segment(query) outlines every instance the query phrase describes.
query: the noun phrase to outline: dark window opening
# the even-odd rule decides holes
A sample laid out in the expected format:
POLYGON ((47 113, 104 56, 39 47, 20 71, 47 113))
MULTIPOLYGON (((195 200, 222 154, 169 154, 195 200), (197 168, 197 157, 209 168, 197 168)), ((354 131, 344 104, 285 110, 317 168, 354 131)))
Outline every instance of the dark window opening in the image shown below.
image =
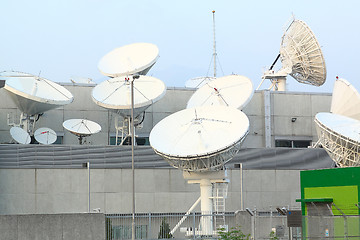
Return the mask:
POLYGON ((311 141, 309 140, 275 140, 275 147, 279 147, 296 148, 309 148, 307 147, 311 146, 311 141))
MULTIPOLYGON (((140 146, 143 145, 150 145, 149 141, 149 137, 137 137, 136 140, 136 145, 140 146)), ((123 145, 130 145, 131 143, 131 137, 128 137, 124 140, 123 145)), ((110 145, 116 145, 116 137, 114 136, 112 137, 110 137, 110 145)), ((117 143, 119 146, 122 141, 122 138, 120 137, 118 137, 118 141, 117 143)))

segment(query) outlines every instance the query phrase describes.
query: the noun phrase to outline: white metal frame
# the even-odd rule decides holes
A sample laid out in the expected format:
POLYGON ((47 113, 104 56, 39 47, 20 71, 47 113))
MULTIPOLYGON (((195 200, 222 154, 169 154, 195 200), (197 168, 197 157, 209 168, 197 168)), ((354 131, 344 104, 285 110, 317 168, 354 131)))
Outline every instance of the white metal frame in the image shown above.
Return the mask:
POLYGON ((316 126, 318 134, 320 144, 327 152, 331 158, 338 166, 343 167, 347 167, 360 166, 360 142, 357 142, 351 139, 341 135, 331 130, 324 125, 320 123, 316 118, 315 120, 316 126))

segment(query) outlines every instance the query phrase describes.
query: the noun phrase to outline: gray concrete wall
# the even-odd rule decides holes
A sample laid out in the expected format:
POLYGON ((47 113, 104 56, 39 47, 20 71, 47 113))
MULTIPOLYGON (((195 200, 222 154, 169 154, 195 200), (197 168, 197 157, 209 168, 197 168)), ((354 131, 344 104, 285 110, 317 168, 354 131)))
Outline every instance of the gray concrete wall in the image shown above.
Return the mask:
MULTIPOLYGON (((0 214, 31 214, 38 213, 43 214, 88 212, 87 169, 0 169, 0 214)), ((243 196, 244 208, 255 208, 266 211, 280 207, 300 208, 299 204, 294 201, 300 197, 300 170, 243 170, 243 194, 241 194, 241 184, 240 169, 228 170, 228 177, 230 181, 228 189, 228 197, 226 201, 226 211, 235 211, 241 209, 241 196, 243 196)), ((153 212, 186 212, 200 196, 200 188, 198 184, 188 184, 184 179, 181 171, 176 169, 136 169, 135 174, 136 211, 144 213, 153 212)), ((132 209, 131 169, 91 169, 91 175, 90 209, 100 208, 102 213, 130 213, 132 209)), ((200 211, 200 205, 195 210, 200 211)))
POLYGON ((105 239, 105 215, 100 213, 92 214, 45 214, 13 215, 0 215, 0 240, 42 240, 46 239, 57 240, 75 240, 73 239, 82 240, 98 240, 105 239))
MULTIPOLYGON (((315 93, 277 92, 271 92, 270 96, 271 116, 271 131, 272 147, 274 147, 275 139, 302 139, 316 141, 317 137, 313 120, 316 113, 330 110, 331 94, 315 93), (291 117, 297 117, 297 122, 291 122, 291 117)), ((46 112, 39 120, 36 128, 43 127, 49 127, 55 130, 59 135, 64 137, 63 144, 78 144, 77 138, 62 127, 63 121, 73 118, 86 118, 94 121, 100 124, 102 128, 101 132, 87 138, 87 144, 98 145, 105 145, 109 144, 109 137, 115 135, 115 130, 114 123, 116 114, 98 106, 91 100, 91 92, 94 85, 78 85, 66 84, 65 87, 74 95, 74 99, 73 103, 57 109, 46 112)), ((188 100, 194 92, 194 89, 178 88, 168 88, 165 96, 160 100, 146 110, 146 115, 142 130, 137 128, 137 135, 142 136, 148 136, 153 126, 165 117, 175 112, 185 108, 188 100)), ((249 133, 242 146, 257 148, 265 146, 264 125, 264 104, 263 91, 256 91, 248 105, 243 110, 250 119, 250 128, 249 133)), ((0 103, 0 143, 7 143, 11 141, 11 137, 9 133, 10 128, 7 124, 7 115, 9 112, 17 123, 19 120, 20 112, 12 101, 4 89, 0 89, 0 96, 2 100, 0 103)))

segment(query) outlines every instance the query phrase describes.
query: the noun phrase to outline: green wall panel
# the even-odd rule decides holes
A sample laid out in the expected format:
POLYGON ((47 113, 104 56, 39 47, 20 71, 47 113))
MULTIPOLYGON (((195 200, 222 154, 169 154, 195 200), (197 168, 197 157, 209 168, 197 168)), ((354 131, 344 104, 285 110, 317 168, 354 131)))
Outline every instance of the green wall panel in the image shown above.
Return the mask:
MULTIPOLYGON (((333 198, 335 204, 347 214, 352 215, 356 215, 360 214, 360 210, 355 206, 360 198, 358 189, 360 188, 360 167, 350 167, 346 168, 339 168, 315 170, 302 171, 300 172, 301 184, 301 199, 320 198, 333 198), (350 188, 341 188, 346 186, 350 188), (315 188, 314 190, 310 190, 311 188, 315 188), (340 188, 334 188, 339 186, 340 188)), ((306 215, 306 205, 302 202, 302 209, 303 215, 306 215)), ((333 210, 335 215, 342 215, 337 210, 333 210)))
MULTIPOLYGON (((339 208, 347 215, 358 215, 359 209, 353 204, 358 202, 358 185, 355 186, 344 186, 326 187, 322 187, 304 188, 304 193, 305 199, 326 198, 334 198, 334 204, 339 208)), ((334 215, 343 215, 333 205, 332 210, 334 215)), ((307 216, 307 212, 305 208, 305 213, 307 216)))

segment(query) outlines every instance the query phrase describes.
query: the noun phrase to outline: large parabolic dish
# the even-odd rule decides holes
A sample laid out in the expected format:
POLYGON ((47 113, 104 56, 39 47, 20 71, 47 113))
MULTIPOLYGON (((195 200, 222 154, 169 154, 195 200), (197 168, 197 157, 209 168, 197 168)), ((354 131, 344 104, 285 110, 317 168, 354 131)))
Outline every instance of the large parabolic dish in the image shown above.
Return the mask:
POLYGON ((249 130, 249 121, 246 115, 241 111, 233 107, 217 106, 204 106, 187 109, 174 113, 160 121, 152 130, 149 137, 150 143, 156 153, 160 155, 174 167, 187 171, 208 171, 221 169, 226 162, 230 160, 238 151, 249 130))
POLYGON ((347 80, 338 78, 335 82, 333 90, 331 105, 331 109, 330 112, 336 114, 345 116, 360 120, 360 94, 347 80))
POLYGON ((21 112, 31 115, 39 114, 52 109, 71 103, 74 99, 73 96, 67 89, 60 85, 44 78, 35 76, 30 74, 25 74, 17 72, 5 72, 9 74, 1 73, 0 78, 6 80, 4 88, 8 92, 10 96, 21 112))
POLYGON ((294 19, 284 33, 282 39, 279 53, 272 65, 263 75, 263 79, 258 88, 259 88, 265 79, 270 79, 272 83, 271 90, 274 86, 275 90, 286 91, 286 79, 289 74, 299 82, 316 86, 322 86, 326 80, 326 69, 325 62, 321 48, 314 34, 305 22, 294 19), (281 70, 274 71, 273 68, 280 57, 282 64, 281 70))
MULTIPOLYGON (((92 92, 92 100, 98 105, 104 108, 109 109, 125 117, 131 116, 131 86, 129 77, 118 77, 116 78, 110 79, 101 83, 95 87, 92 92)), ((140 75, 139 78, 134 80, 134 115, 135 117, 142 113, 150 106, 164 96, 166 92, 166 85, 160 80, 153 77, 140 75)))
POLYGON ((299 82, 319 86, 323 85, 326 79, 326 70, 325 61, 319 44, 314 34, 307 24, 300 20, 294 20, 283 35, 280 50, 280 55, 282 63, 282 69, 291 69, 290 75, 299 82))
POLYGON ((100 60, 98 64, 98 68, 103 75, 111 77, 115 77, 132 75, 134 74, 145 75, 156 62, 159 57, 159 50, 157 46, 153 44, 147 43, 134 43, 132 44, 126 45, 115 49, 108 53, 100 60))
POLYGON ((355 119, 340 115, 329 113, 322 112, 315 115, 315 119, 316 127, 319 140, 322 146, 328 153, 331 158, 337 165, 341 167, 360 166, 360 121, 355 119))
POLYGON ((190 108, 200 106, 217 106, 215 105, 231 106, 236 108, 241 109, 250 101, 253 94, 253 85, 250 79, 244 76, 238 75, 231 75, 227 76, 221 77, 207 83, 200 88, 192 95, 187 104, 187 108, 190 108))

